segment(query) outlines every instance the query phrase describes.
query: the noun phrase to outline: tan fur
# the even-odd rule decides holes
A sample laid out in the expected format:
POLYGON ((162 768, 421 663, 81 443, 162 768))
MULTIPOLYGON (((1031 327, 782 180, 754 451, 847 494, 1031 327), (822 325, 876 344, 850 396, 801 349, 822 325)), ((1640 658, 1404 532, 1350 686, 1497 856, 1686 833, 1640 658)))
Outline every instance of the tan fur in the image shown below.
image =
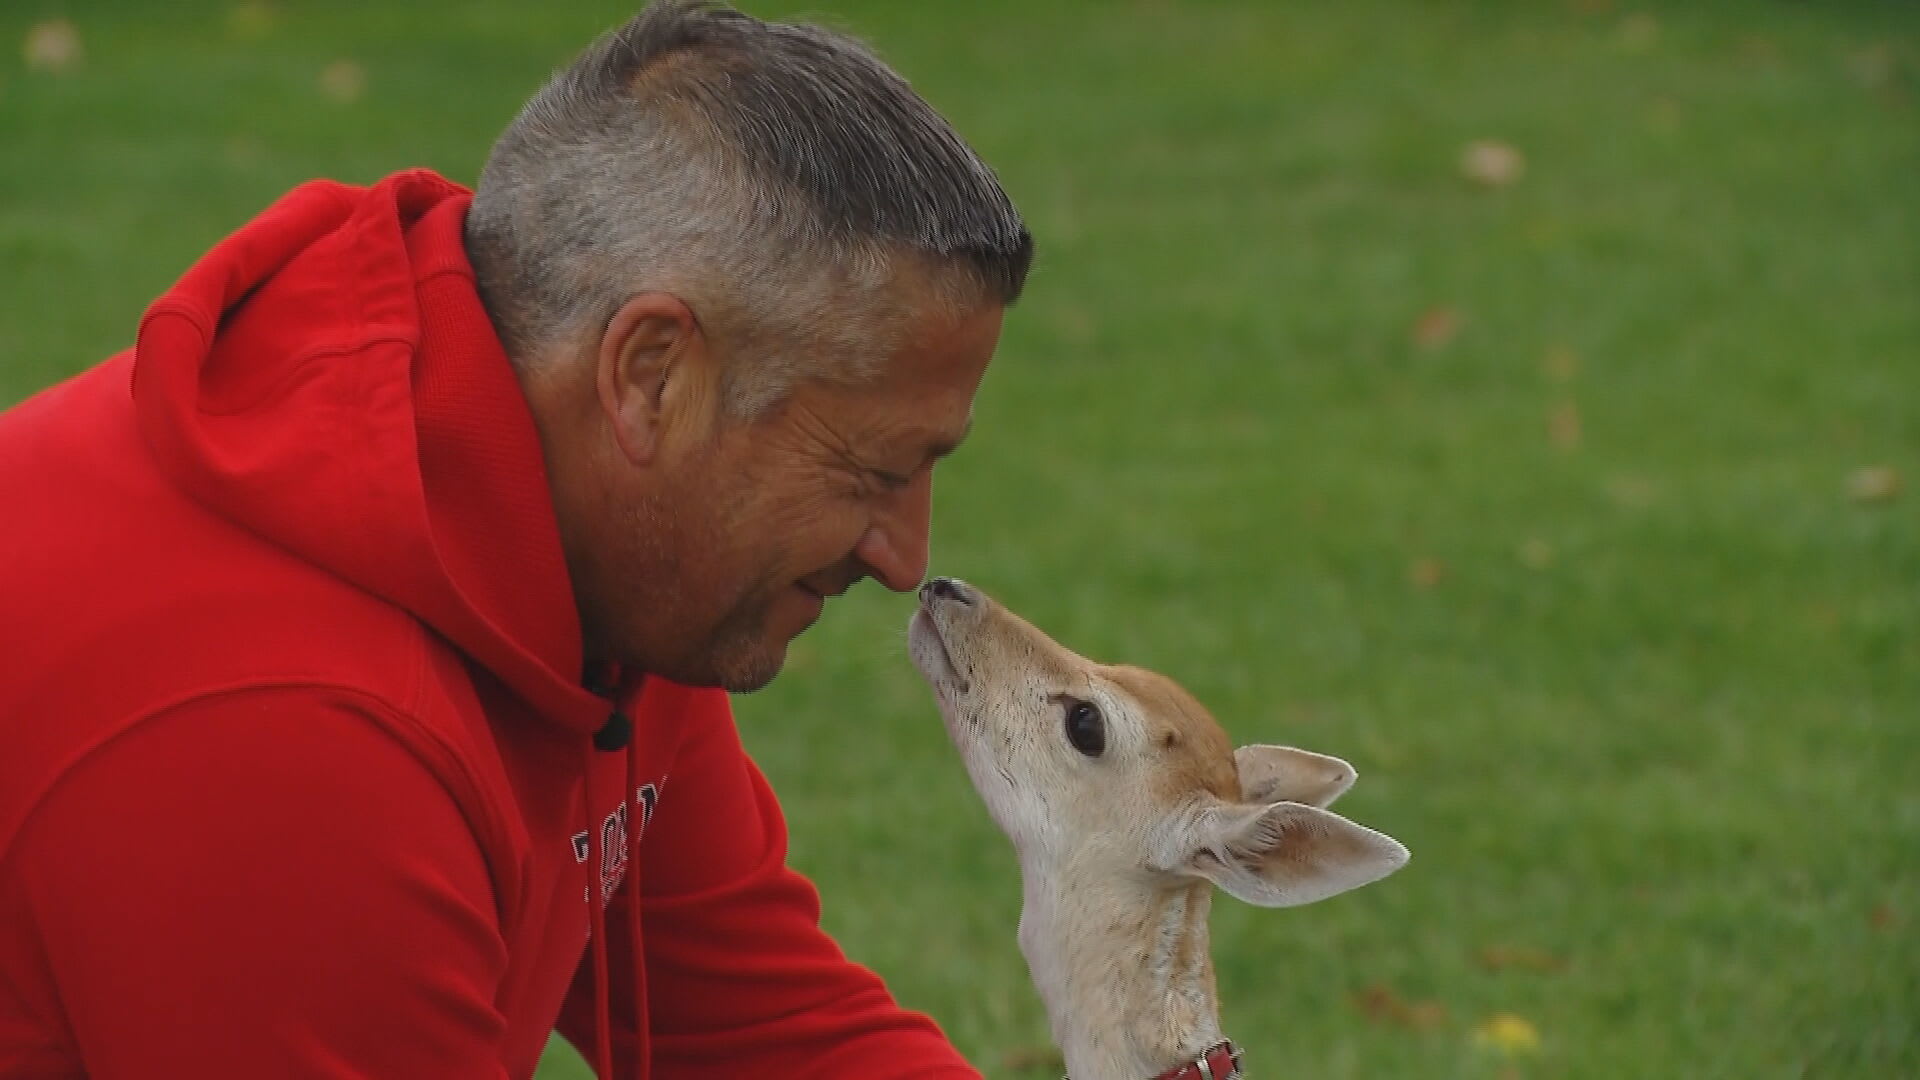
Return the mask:
POLYGON ((1161 758, 1160 772, 1151 779, 1154 792, 1169 803, 1201 790, 1227 802, 1240 799, 1240 786, 1235 769, 1231 741, 1209 712, 1187 690, 1163 675, 1133 666, 1105 667, 1102 672, 1141 705, 1153 724, 1150 742, 1161 758))
POLYGON ((1019 938, 1073 1080, 1140 1080, 1192 1059, 1222 1037, 1206 924, 1214 885, 1264 907, 1307 903, 1374 880, 1404 864, 1406 850, 1389 838, 1322 809, 1352 783, 1353 768, 1339 759, 1274 745, 1234 748, 1223 729, 1195 698, 1170 678, 1141 668, 1094 663, 1062 646, 978 590, 947 578, 922 587, 922 604, 909 628, 912 657, 934 690, 950 735, 992 816, 1013 841, 1021 865, 1024 897, 1019 938), (1104 719, 1105 749, 1091 758, 1065 736, 1065 718, 1081 702, 1097 707, 1104 719))

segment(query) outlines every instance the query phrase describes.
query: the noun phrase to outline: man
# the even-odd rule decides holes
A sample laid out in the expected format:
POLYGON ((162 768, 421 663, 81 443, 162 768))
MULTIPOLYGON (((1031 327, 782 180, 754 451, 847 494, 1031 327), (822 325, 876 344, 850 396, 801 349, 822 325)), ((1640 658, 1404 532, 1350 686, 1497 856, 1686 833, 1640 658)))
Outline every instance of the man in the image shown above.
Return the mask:
POLYGON ((928 1019, 905 1011, 819 931, 813 889, 784 865, 784 827, 771 791, 740 749, 724 692, 762 687, 825 602, 866 576, 902 591, 924 576, 932 466, 966 434, 973 396, 1030 262, 1031 238, 990 171, 904 82, 849 39, 682 0, 655 5, 587 51, 536 96, 496 144, 475 194, 421 171, 362 189, 320 182, 298 188, 208 254, 146 313, 133 349, 0 417, 0 1077, 528 1077, 555 1025, 608 1077, 974 1077, 928 1019))

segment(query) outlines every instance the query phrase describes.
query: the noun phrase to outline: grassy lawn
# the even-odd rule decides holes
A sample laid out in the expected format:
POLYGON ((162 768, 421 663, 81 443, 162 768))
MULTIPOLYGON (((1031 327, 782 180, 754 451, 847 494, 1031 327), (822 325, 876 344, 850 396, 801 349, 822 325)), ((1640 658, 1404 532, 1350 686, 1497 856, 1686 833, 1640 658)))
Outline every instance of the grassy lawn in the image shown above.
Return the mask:
MULTIPOLYGON (((1343 810, 1406 841, 1415 861, 1383 885, 1296 912, 1216 906, 1215 945, 1228 1025, 1261 1077, 1884 1077, 1920 1075, 1920 367, 1920 7, 1900 2, 1805 4, 1090 2, 749 2, 758 14, 820 13, 870 38, 995 161, 1038 235, 1043 254, 980 401, 975 438, 941 473, 934 568, 981 583, 1083 652, 1162 668, 1189 685, 1242 741, 1291 742, 1349 757, 1363 776, 1343 810), (1462 148, 1483 138, 1518 149, 1526 168, 1503 185, 1463 177, 1462 148), (1492 1047, 1477 1033, 1501 1013, 1524 1022, 1538 1046, 1492 1047)), ((0 11, 0 404, 14 400, 128 343, 141 308, 197 254, 288 186, 315 174, 364 181, 416 163, 471 181, 493 135, 545 72, 628 9, 608 2, 229 4, 14 0, 0 11), (64 13, 78 29, 85 59, 64 73, 29 70, 18 45, 34 22, 64 13)), ((785 797, 798 864, 822 884, 829 927, 994 1077, 1046 1077, 1046 1028, 1013 939, 1019 897, 1011 854, 977 805, 903 650, 908 601, 869 589, 838 603, 772 689, 738 702, 749 743, 785 797)), ((544 1077, 585 1075, 556 1054, 544 1077)))

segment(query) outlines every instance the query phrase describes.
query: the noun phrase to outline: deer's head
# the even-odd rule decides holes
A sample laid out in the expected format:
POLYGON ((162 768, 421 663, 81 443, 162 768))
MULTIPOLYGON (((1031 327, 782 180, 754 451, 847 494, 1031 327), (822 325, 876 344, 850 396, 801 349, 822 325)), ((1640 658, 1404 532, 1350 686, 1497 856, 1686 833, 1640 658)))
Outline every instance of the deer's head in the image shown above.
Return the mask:
POLYGON ((1395 840, 1324 809, 1353 783, 1355 771, 1341 759, 1282 746, 1252 745, 1235 749, 1207 711, 1174 681, 1140 668, 1097 664, 1059 645, 973 586, 941 577, 924 585, 909 634, 912 657, 934 691, 947 728, 991 814, 1027 864, 1067 873, 1177 880, 1206 879, 1245 902, 1274 907, 1306 904, 1373 882, 1405 865, 1409 852, 1395 840))

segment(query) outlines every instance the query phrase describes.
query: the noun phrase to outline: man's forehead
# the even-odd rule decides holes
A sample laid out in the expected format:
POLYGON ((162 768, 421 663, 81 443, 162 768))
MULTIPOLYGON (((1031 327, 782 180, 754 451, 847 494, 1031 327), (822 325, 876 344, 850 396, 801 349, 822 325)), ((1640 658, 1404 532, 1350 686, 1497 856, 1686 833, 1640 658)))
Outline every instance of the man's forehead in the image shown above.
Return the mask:
POLYGON ((878 380, 871 385, 875 432, 894 452, 924 455, 930 461, 952 454, 972 431, 974 399, 998 339, 1001 308, 994 306, 961 313, 947 312, 923 322, 921 331, 900 345, 878 380))
POLYGON ((906 332, 892 345, 891 370, 895 376, 909 379, 943 381, 959 378, 975 382, 998 344, 1005 308, 994 304, 955 308, 944 304, 930 304, 910 318, 906 332))

